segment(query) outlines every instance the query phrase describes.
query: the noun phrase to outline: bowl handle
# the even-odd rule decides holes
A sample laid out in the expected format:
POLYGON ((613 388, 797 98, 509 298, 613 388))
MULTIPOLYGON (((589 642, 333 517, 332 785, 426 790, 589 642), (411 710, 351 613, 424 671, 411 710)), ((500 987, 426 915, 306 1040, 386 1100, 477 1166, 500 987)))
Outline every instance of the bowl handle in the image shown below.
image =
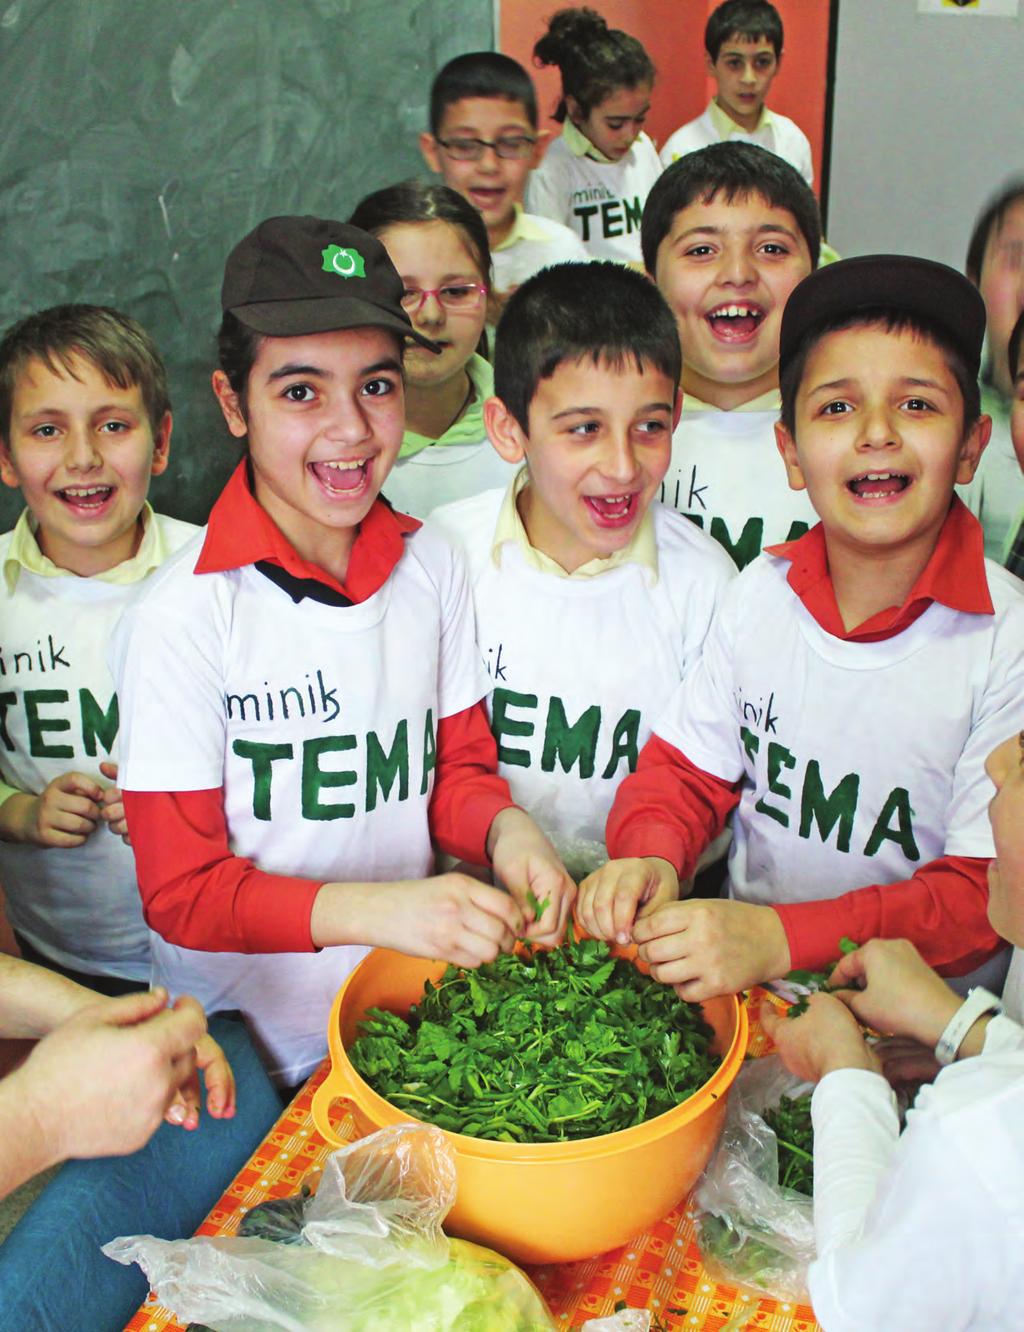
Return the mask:
POLYGON ((332 1124, 329 1111, 332 1103, 338 1099, 348 1101, 356 1112, 357 1126, 360 1118, 365 1123, 372 1122, 355 1089, 338 1069, 332 1068, 325 1079, 314 1092, 311 1104, 311 1114, 317 1130, 329 1145, 335 1148, 346 1145, 348 1140, 339 1137, 332 1124))

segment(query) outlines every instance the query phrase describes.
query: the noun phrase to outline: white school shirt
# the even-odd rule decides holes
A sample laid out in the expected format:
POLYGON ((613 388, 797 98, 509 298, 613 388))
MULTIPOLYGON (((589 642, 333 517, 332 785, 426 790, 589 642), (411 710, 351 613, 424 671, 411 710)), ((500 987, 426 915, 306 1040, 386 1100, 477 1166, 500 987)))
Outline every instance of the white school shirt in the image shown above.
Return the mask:
POLYGON ((1024 1279, 1024 1031, 1007 1017, 990 1020, 982 1054, 942 1069, 933 1084, 921 1087, 900 1137, 895 1100, 883 1077, 865 1070, 841 1069, 825 1075, 813 1093, 816 1258, 808 1271, 814 1313, 826 1332, 864 1332, 868 1329, 898 1329, 902 1332, 1016 1332, 1024 1325, 1019 1296, 1024 1279))
POLYGON ((751 131, 745 131, 712 101, 702 114, 670 135, 661 149, 660 160, 665 168, 685 155, 719 142, 745 142, 763 147, 786 160, 803 176, 809 186, 813 184, 813 164, 810 144, 805 134, 793 120, 765 107, 758 125, 751 131))
POLYGON ((565 262, 587 262, 590 258, 576 234, 567 227, 547 217, 526 213, 517 205, 512 231, 491 250, 495 289, 501 293, 510 292, 541 270, 552 265, 565 262))
POLYGON ((532 174, 527 187, 526 200, 528 211, 546 216, 570 228, 578 236, 589 258, 614 260, 642 266, 640 239, 641 218, 648 193, 663 170, 656 149, 646 133, 641 133, 621 161, 615 162, 589 155, 596 151, 570 121, 565 121, 562 134, 551 143, 540 166, 532 174))
POLYGON ((957 489, 960 497, 982 524, 986 557, 1005 564, 1012 543, 1017 533, 1024 504, 1024 477, 1011 440, 1009 404, 996 389, 987 385, 982 388, 981 410, 992 418, 992 433, 972 481, 957 489))
MULTIPOLYGON (((252 567, 195 575, 202 536, 152 578, 123 621, 113 643, 112 664, 121 699, 123 786, 136 792, 222 789, 231 852, 270 872, 329 881, 387 881, 423 877, 433 871, 428 816, 438 720, 467 709, 484 696, 487 685, 475 646, 469 582, 461 558, 435 533, 421 530, 406 538, 404 552, 384 586, 362 604, 342 608, 307 599, 297 602, 252 567)), ((154 976, 175 994, 192 993, 211 1011, 239 1008, 247 1017, 276 1081, 289 1086, 305 1079, 325 1053, 329 1007, 343 980, 368 950, 361 946, 331 947, 316 953, 238 954, 187 949, 154 935, 154 976)))
POLYGON ((765 553, 730 585, 704 646, 701 661, 677 692, 654 730, 697 766, 727 782, 742 782, 729 861, 729 892, 736 899, 764 904, 830 899, 863 885, 901 881, 940 856, 991 857, 994 849, 986 810, 993 791, 983 761, 996 744, 1024 726, 1024 592, 1019 581, 990 561, 985 564, 995 614, 969 614, 934 602, 904 631, 878 642, 849 642, 825 632, 787 583, 790 561, 765 553))
MULTIPOLYGON (((55 573, 45 574, 18 567, 15 578, 0 578, 0 772, 5 782, 23 792, 39 795, 54 778, 75 770, 109 786, 98 765, 104 761, 118 762, 118 702, 106 657, 112 631, 141 584, 55 573)), ((132 850, 102 823, 79 847, 57 848, 0 841, 0 876, 11 926, 49 959, 76 971, 146 981, 150 973, 149 932, 143 919, 132 850)), ((175 552, 195 534, 196 526, 149 511, 148 521, 159 529, 150 535, 164 552, 175 552)), ((0 568, 4 568, 17 528, 0 538, 0 568)))
POLYGON ((793 491, 789 487, 784 464, 775 444, 774 426, 780 417, 777 405, 767 410, 687 409, 684 397, 684 408, 673 436, 671 462, 659 495, 663 501, 693 519, 722 545, 741 569, 759 555, 763 547, 797 538, 818 521, 806 491, 793 491))
POLYGON ((493 687, 487 703, 498 745, 499 772, 509 783, 514 800, 538 822, 568 859, 570 871, 580 878, 604 861, 604 826, 619 783, 630 772, 660 710, 698 656, 718 601, 734 570, 719 548, 693 525, 658 503, 651 507, 657 557, 657 571, 632 560, 587 577, 561 576, 531 566, 516 541, 505 541, 495 550, 495 527, 507 493, 496 490, 438 511, 431 518, 467 555, 471 571, 479 648, 493 687))

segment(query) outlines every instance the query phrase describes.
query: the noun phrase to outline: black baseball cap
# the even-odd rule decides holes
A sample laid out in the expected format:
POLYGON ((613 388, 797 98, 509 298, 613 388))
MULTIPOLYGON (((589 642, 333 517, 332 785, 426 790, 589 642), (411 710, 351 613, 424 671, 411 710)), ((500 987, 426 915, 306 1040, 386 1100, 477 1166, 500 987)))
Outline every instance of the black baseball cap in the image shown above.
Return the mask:
POLYGON ((441 347, 415 330, 400 301, 405 287, 381 242, 363 230, 340 222, 308 216, 278 216, 264 220, 233 248, 226 262, 221 295, 222 309, 256 332, 272 336, 293 336, 366 326, 383 328, 412 339, 429 350, 439 352, 441 347))
POLYGON ((856 315, 859 310, 901 313, 919 317, 940 330, 961 355, 972 377, 978 377, 986 322, 985 304, 976 287, 964 276, 947 265, 919 257, 899 255, 871 255, 841 260, 817 269, 797 285, 789 297, 782 316, 780 335, 780 373, 794 356, 808 333, 833 319, 856 315))

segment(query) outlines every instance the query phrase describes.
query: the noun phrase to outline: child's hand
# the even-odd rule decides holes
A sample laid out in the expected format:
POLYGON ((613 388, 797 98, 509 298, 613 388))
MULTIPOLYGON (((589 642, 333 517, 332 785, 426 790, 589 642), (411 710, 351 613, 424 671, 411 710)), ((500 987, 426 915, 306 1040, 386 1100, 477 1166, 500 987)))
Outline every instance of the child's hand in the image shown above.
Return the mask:
POLYGON ((806 1011, 796 1018, 789 1018, 766 999, 762 1004, 759 1018, 764 1032, 774 1043, 786 1068, 801 1080, 817 1082, 829 1072, 842 1068, 858 1068, 880 1073, 880 1063, 865 1042, 859 1025, 848 1009, 833 995, 820 992, 810 995, 806 1011))
POLYGON ((678 897, 680 887, 675 868, 667 861, 657 856, 612 860, 590 875, 581 883, 575 913, 578 923, 592 937, 624 945, 632 942, 634 921, 678 897))
MULTIPOLYGON (((231 1119, 236 1109, 234 1076, 224 1051, 208 1032, 195 1044, 195 1068, 188 1079, 178 1090, 164 1117, 168 1123, 192 1130, 198 1127, 200 1115, 200 1087, 198 1071, 202 1070, 205 1078, 207 1111, 215 1119, 231 1119)), ((173 1006, 176 1011, 189 1006, 199 1007, 191 997, 180 997, 173 1006)))
POLYGON ((651 975, 658 981, 673 985, 680 999, 697 1002, 715 996, 736 993, 755 984, 784 975, 791 967, 788 941, 779 916, 771 907, 729 900, 692 899, 680 902, 670 902, 637 919, 633 929, 633 940, 639 944, 639 957, 650 965, 651 975))
POLYGON ((576 892, 576 885, 565 869, 553 846, 533 820, 521 809, 510 807, 500 812, 493 821, 488 836, 488 850, 495 878, 504 885, 517 904, 527 925, 523 936, 531 942, 548 948, 561 944, 576 892), (534 918, 536 905, 545 906, 538 920, 534 918))
POLYGON ((122 794, 116 783, 118 769, 116 764, 109 761, 105 761, 100 764, 101 773, 116 784, 103 790, 102 799, 101 817, 108 825, 110 831, 121 837, 126 845, 130 844, 122 794))
POLYGON ((963 1000, 923 960, 914 945, 907 940, 873 939, 840 960, 830 978, 830 989, 839 990, 838 996, 864 1024, 880 1032, 909 1037, 925 1046, 933 1047, 963 1000))
MULTIPOLYGON (((500 952, 511 952, 526 926, 518 904, 504 891, 457 871, 425 879, 368 885, 366 889, 352 885, 339 885, 339 900, 350 923, 350 938, 373 945, 391 948, 411 956, 446 960, 460 967, 473 968, 495 959, 500 952)), ((313 934, 317 939, 315 906, 313 934)))
POLYGON ((17 794, 9 798, 3 805, 4 823, 13 840, 49 847, 71 848, 82 845, 96 829, 101 815, 102 787, 93 779, 83 774, 71 771, 54 778, 39 796, 17 794))

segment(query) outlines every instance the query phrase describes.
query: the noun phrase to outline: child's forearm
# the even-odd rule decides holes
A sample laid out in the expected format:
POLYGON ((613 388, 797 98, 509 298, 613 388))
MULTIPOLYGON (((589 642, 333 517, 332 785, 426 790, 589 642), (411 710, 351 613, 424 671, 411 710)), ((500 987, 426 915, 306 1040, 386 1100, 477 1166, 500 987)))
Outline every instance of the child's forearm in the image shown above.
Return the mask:
POLYGON ((788 938, 792 967, 818 970, 836 960, 840 938, 846 936, 862 944, 872 938, 910 938, 928 964, 945 975, 963 975, 982 964, 1004 945, 987 920, 987 858, 945 857, 923 866, 907 880, 860 888, 831 899, 775 906, 788 938))
POLYGON ((677 748, 653 734, 641 752, 636 771, 621 783, 608 819, 605 839, 611 858, 659 856, 674 865, 682 880, 693 874, 700 854, 721 831, 738 798, 735 786, 697 768, 677 748))
POLYGON ((39 797, 18 790, 0 782, 0 841, 22 843, 34 840, 32 834, 35 824, 35 813, 39 797))

